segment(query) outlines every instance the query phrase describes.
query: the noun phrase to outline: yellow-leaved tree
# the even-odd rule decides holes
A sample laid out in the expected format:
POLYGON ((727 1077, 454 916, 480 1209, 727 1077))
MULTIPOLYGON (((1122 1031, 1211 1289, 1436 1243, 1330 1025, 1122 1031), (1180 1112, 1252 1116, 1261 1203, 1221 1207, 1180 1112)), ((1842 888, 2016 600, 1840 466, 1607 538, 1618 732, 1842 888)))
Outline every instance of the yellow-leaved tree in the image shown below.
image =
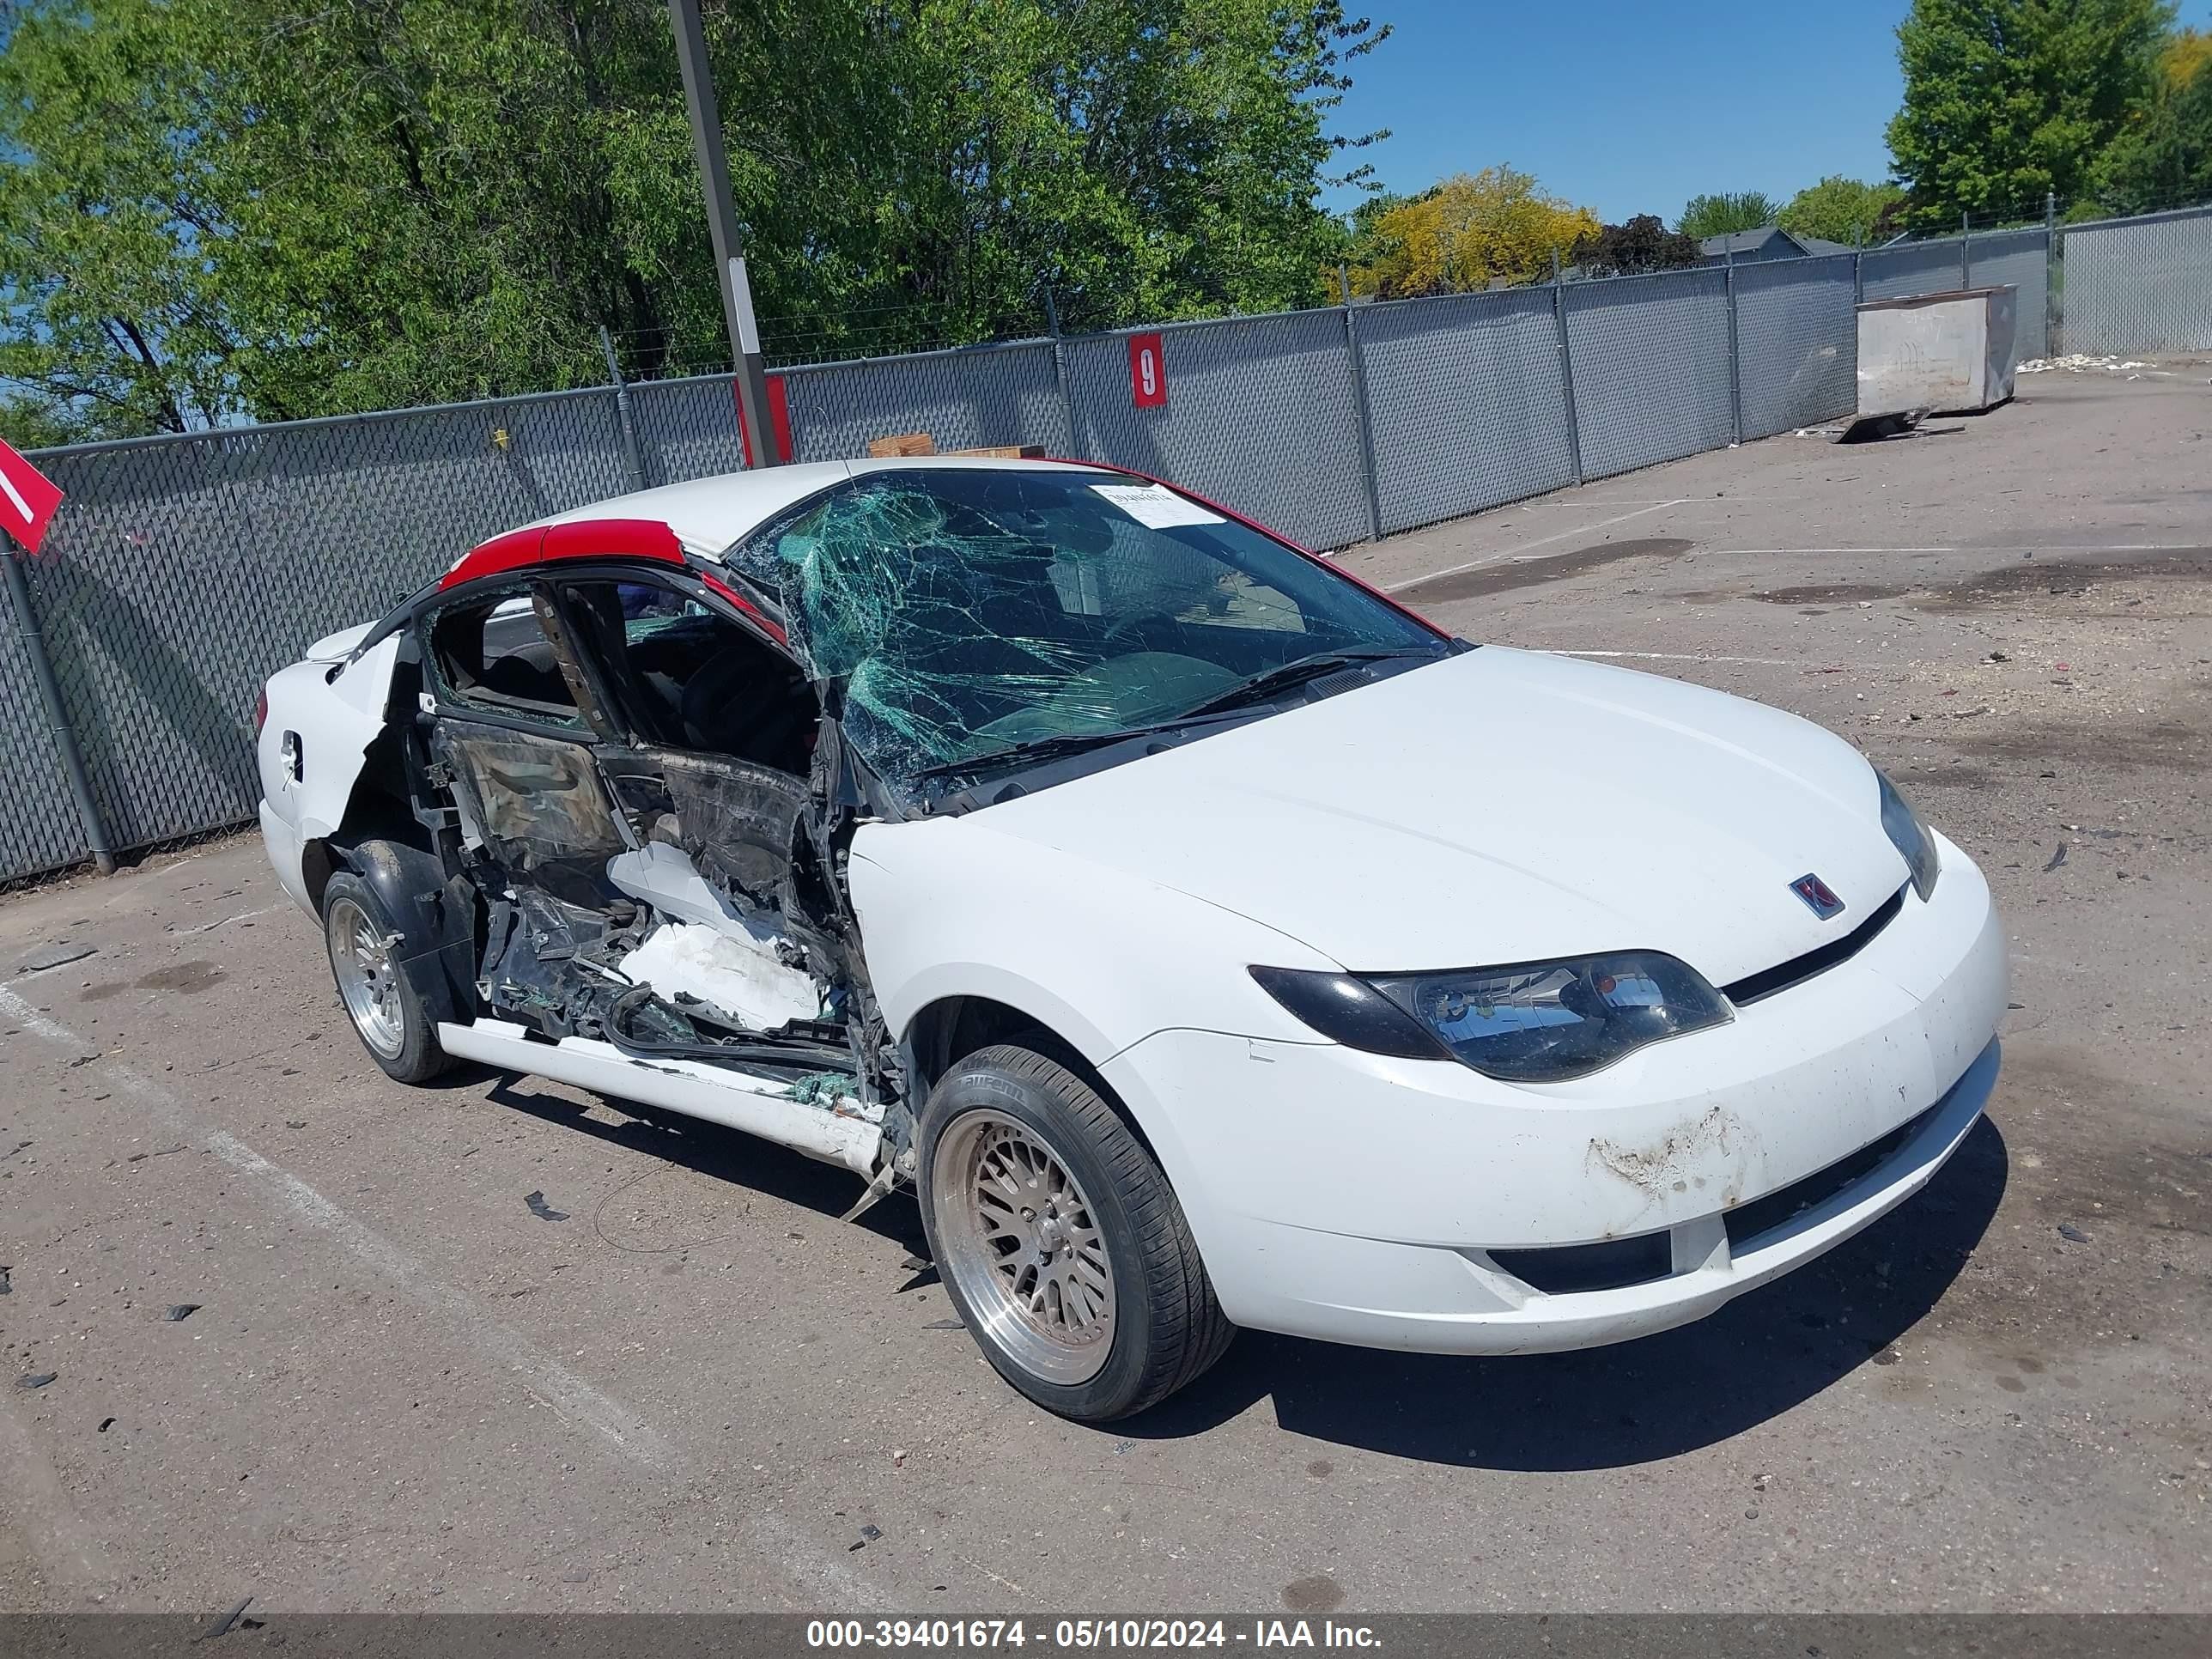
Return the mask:
POLYGON ((2185 27, 2170 35, 2159 53, 2158 66, 2160 78, 2167 90, 2179 92, 2188 87, 2198 75, 2212 65, 2212 31, 2203 32, 2185 27))
POLYGON ((1533 176, 1503 165, 1446 179, 1423 193, 1361 215, 1350 251, 1349 276, 1354 295, 1387 299, 1484 289, 1496 283, 1522 284, 1548 272, 1553 249, 1568 260, 1579 242, 1597 236, 1602 228, 1593 212, 1540 191, 1533 176))

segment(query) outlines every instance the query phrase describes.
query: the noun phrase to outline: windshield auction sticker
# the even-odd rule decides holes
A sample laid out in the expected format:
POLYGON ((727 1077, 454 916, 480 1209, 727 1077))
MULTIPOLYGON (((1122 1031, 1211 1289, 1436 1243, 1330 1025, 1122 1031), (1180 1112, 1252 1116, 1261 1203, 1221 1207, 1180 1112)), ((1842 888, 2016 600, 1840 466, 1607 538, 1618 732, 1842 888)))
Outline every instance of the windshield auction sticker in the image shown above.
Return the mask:
POLYGON ((1093 484, 1091 488, 1112 504, 1119 507, 1148 528, 1159 529, 1193 525, 1216 525, 1226 522, 1222 516, 1157 483, 1093 484))

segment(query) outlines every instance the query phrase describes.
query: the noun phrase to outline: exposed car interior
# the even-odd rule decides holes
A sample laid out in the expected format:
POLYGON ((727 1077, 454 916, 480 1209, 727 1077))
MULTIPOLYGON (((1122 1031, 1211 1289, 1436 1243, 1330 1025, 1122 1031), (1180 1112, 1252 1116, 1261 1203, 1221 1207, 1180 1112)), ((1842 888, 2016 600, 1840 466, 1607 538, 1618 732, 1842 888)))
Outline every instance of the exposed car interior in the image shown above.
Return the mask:
POLYGON ((489 916, 478 969, 478 995, 498 1016, 555 1036, 599 1038, 635 1056, 707 1061, 836 1093, 857 1087, 855 1042, 847 1027, 854 959, 820 898, 828 884, 808 880, 807 799, 820 708, 803 675, 773 647, 708 605, 690 582, 643 573, 600 578, 587 573, 574 580, 529 579, 429 612, 423 629, 440 713, 424 737, 432 795, 447 781, 464 860, 489 916))

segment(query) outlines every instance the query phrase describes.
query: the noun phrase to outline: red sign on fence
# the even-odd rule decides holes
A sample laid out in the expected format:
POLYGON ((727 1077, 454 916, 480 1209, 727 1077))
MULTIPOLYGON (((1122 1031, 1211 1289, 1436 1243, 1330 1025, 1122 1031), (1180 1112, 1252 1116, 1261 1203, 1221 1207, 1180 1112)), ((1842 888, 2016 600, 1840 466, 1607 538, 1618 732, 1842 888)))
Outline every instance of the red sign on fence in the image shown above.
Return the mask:
POLYGON ((1139 409, 1163 406, 1168 395, 1161 335, 1156 331, 1129 336, 1128 345, 1133 404, 1139 409))
POLYGON ((40 549, 52 517, 63 499, 63 492, 6 442, 0 441, 0 524, 34 556, 40 549))

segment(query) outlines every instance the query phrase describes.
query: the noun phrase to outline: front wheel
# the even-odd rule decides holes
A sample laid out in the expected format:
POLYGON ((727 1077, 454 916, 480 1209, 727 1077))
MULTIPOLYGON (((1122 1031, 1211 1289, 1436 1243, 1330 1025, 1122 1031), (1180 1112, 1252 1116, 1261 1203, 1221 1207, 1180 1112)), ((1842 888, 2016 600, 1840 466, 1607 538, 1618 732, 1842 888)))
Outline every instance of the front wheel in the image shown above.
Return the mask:
POLYGON ((370 885, 349 871, 331 875, 323 896, 326 945, 336 986, 358 1036, 380 1067, 398 1082, 426 1083, 448 1069, 452 1062, 436 1041, 435 1020, 394 953, 403 940, 370 885))
POLYGON ((1024 1395, 1056 1414, 1099 1423, 1145 1409, 1193 1380, 1221 1357, 1235 1334, 1218 1304, 1175 1193, 1143 1143, 1097 1091, 1055 1060, 1017 1046, 996 1046, 959 1060, 932 1091, 919 1123, 919 1194, 925 1230, 950 1297, 995 1369, 1024 1395))

